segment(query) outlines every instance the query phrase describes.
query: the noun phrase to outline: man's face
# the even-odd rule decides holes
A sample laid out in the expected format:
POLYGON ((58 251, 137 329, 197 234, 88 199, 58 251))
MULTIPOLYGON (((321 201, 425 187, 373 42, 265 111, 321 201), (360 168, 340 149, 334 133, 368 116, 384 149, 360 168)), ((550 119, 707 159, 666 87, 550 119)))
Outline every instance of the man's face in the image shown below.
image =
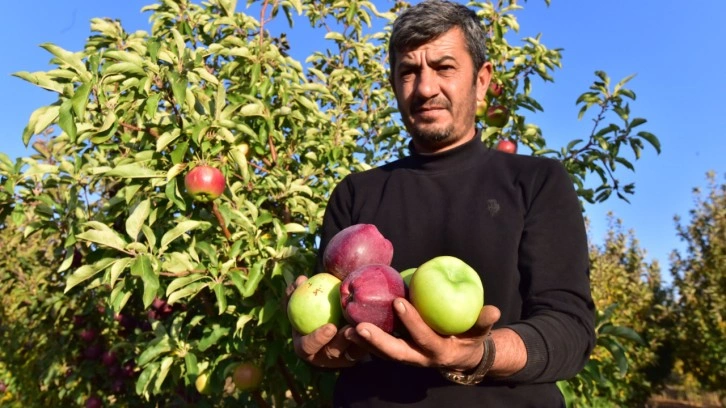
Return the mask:
POLYGON ((435 39, 418 47, 399 53, 393 72, 392 83, 403 121, 412 137, 414 145, 419 152, 426 153, 444 150, 460 145, 471 139, 475 133, 475 120, 477 101, 483 101, 491 74, 491 64, 484 64, 475 77, 473 62, 468 52, 462 31, 456 27, 435 39))

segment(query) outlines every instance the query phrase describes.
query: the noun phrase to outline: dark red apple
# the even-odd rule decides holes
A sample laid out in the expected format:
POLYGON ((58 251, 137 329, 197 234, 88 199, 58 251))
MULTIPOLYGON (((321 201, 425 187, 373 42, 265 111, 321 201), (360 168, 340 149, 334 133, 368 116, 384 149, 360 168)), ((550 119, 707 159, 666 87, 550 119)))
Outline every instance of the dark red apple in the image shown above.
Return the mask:
POLYGON ((187 191, 192 197, 196 201, 204 202, 211 201, 219 197, 225 191, 225 179, 222 173, 219 169, 205 165, 199 165, 190 171, 185 177, 185 187, 187 191))
POLYGON ((113 366, 117 363, 117 358, 116 354, 112 351, 107 351, 102 354, 101 357, 102 364, 107 367, 113 366))
POLYGON ((485 117, 485 122, 488 126, 499 127, 504 127, 509 120, 509 110, 505 107, 501 105, 493 105, 488 108, 487 113, 485 117))
POLYGON ((517 152, 517 146, 516 142, 511 140, 505 139, 503 139, 498 142, 496 146, 496 149, 503 152, 514 154, 517 152))
POLYGON ((95 329, 89 328, 85 328, 87 329, 83 329, 80 333, 80 338, 85 342, 92 342, 97 336, 97 332, 95 329))
POLYGON ((0 393, 4 393, 7 389, 7 385, 2 381, 0 381, 0 393))
POLYGON ((503 92, 503 87, 500 83, 492 81, 492 83, 491 81, 487 90, 487 96, 490 98, 495 98, 500 96, 503 92))
POLYGON ((243 390, 249 390, 257 388, 260 384, 262 380, 263 374, 262 370, 257 366, 251 363, 242 363, 235 367, 232 378, 233 382, 238 389, 243 390))
POLYGON ((369 322, 389 333, 393 332, 395 325, 395 315, 392 303, 395 298, 405 297, 405 284, 402 276, 394 268, 384 264, 367 264, 353 271, 342 281, 340 289, 341 299, 341 305, 343 309, 343 315, 348 322, 354 325, 363 322, 369 322))
POLYGON ((86 399, 85 406, 87 408, 101 408, 103 405, 102 401, 99 397, 95 396, 91 396, 86 399))
POLYGON ((86 347, 83 351, 83 355, 86 359, 91 360, 95 360, 99 359, 102 355, 103 351, 103 349, 102 345, 98 344, 97 342, 86 347))
POLYGON ((332 274, 342 280, 350 273, 363 265, 372 264, 381 264, 390 265, 393 257, 393 245, 378 230, 374 224, 355 224, 340 231, 331 239, 324 251, 323 260, 325 271, 332 274))

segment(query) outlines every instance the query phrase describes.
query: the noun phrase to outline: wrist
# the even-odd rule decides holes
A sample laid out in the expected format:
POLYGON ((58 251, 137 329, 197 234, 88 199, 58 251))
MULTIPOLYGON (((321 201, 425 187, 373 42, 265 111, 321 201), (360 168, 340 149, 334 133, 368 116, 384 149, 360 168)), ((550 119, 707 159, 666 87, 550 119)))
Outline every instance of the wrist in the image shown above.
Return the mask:
POLYGON ((448 380, 458 384, 467 385, 474 385, 480 383, 491 368, 496 357, 496 346, 491 336, 487 336, 484 342, 483 353, 482 357, 477 366, 470 370, 463 372, 444 369, 440 369, 441 374, 448 380))

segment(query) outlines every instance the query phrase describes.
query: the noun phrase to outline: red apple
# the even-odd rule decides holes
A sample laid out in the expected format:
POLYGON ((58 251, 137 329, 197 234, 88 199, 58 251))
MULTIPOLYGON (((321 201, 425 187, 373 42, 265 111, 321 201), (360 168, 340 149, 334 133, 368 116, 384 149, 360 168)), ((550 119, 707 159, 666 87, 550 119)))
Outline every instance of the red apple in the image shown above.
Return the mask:
POLYGON ((2 381, 0 381, 0 393, 4 393, 7 389, 7 385, 2 381))
POLYGON ((503 86, 499 83, 492 81, 492 83, 491 81, 487 90, 487 96, 490 98, 495 98, 500 96, 503 92, 503 86))
POLYGON ((116 364, 117 360, 116 354, 112 351, 107 351, 102 354, 101 357, 102 364, 107 367, 108 367, 112 366, 116 364))
POLYGON ((516 142, 511 140, 505 139, 503 139, 498 142, 496 146, 496 149, 503 152, 514 154, 517 152, 517 146, 516 142))
POLYGON ((341 301, 344 318, 353 325, 363 322, 369 322, 389 333, 393 332, 395 325, 395 316, 392 303, 395 298, 405 297, 406 291, 403 277, 393 268, 384 264, 368 264, 353 271, 342 281, 340 289, 341 301))
POLYGON ((488 108, 487 113, 485 117, 485 122, 488 126, 497 127, 504 127, 509 120, 509 110, 505 107, 501 105, 493 105, 488 108))
POLYGON ((393 257, 393 245, 378 230, 374 224, 356 224, 339 231, 329 242, 323 253, 323 262, 325 271, 332 274, 342 280, 350 273, 363 265, 372 264, 381 264, 390 265, 393 257))
POLYGON ((95 396, 91 396, 86 399, 85 406, 87 408, 99 408, 103 406, 102 400, 99 397, 95 396))
POLYGON ((97 331, 91 328, 85 328, 87 329, 83 329, 80 333, 80 338, 85 342, 91 343, 97 336, 97 331))
POLYGON ((225 189, 225 179, 222 173, 219 169, 205 165, 199 165, 190 171, 185 177, 185 185, 187 192, 191 195, 194 200, 202 202, 212 201, 222 195, 225 189))
POLYGON ((236 387, 241 390, 249 390, 257 388, 261 383, 263 375, 262 370, 257 366, 251 363, 242 363, 235 367, 232 377, 232 379, 236 387))

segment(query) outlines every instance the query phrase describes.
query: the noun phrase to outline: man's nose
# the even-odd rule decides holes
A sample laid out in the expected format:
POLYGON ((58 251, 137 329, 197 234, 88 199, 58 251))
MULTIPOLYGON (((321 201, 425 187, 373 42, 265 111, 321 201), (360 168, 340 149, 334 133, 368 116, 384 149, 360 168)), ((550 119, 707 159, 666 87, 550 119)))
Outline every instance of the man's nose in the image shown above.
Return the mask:
POLYGON ((416 92, 418 97, 427 99, 431 98, 435 96, 439 93, 439 87, 435 70, 424 68, 420 72, 416 85, 416 92))

